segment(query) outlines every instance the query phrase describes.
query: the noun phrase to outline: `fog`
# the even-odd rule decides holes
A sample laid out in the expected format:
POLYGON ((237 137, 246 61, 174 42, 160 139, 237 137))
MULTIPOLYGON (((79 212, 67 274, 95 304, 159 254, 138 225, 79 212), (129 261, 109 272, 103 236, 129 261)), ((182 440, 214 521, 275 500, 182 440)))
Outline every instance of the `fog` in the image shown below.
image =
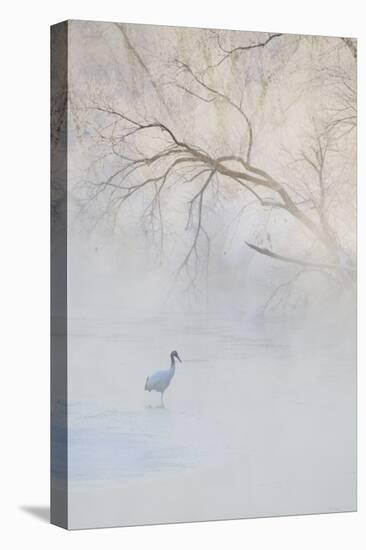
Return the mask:
MULTIPOLYGON (((149 285, 136 290, 137 283, 128 287, 129 299, 108 279, 108 292, 103 291, 97 300, 92 283, 100 284, 95 270, 82 272, 79 267, 77 279, 84 278, 83 288, 77 287, 80 296, 90 297, 90 303, 71 308, 69 315, 69 510, 71 527, 105 526, 289 514, 355 510, 356 457, 355 450, 355 331, 353 311, 338 303, 328 311, 321 309, 311 317, 258 316, 244 307, 219 311, 189 311, 156 306, 149 285), (165 409, 160 408, 160 394, 144 392, 145 377, 157 370, 169 368, 171 349, 177 349, 183 361, 165 395, 165 409), (116 306, 110 298, 115 293, 120 299, 116 306), (134 302, 140 305, 133 311, 134 302)), ((125 276, 121 275, 119 283, 125 289, 125 276)), ((108 272, 103 261, 103 273, 108 272)))
POLYGON ((355 68, 350 45, 337 38, 278 36, 248 53, 230 53, 235 47, 264 42, 273 35, 83 22, 70 23, 68 302, 68 468, 70 528, 78 528, 345 511, 356 508, 355 205, 355 133, 329 117, 338 112, 339 92, 354 84, 355 68), (164 397, 165 408, 160 407, 160 394, 143 391, 147 375, 170 367, 170 352, 176 349, 182 360, 164 397), (331 76, 326 72, 331 61, 336 66, 331 76))

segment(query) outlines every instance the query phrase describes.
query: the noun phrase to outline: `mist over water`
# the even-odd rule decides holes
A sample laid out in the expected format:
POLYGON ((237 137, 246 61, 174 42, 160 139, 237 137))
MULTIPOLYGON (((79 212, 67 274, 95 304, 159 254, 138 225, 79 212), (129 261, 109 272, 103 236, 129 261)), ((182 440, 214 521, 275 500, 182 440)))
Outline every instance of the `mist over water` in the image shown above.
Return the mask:
POLYGON ((355 505, 356 461, 356 432, 355 309, 352 288, 344 288, 342 293, 327 296, 317 278, 310 282, 310 302, 299 307, 263 309, 278 271, 289 269, 258 257, 239 246, 224 246, 221 258, 217 255, 211 268, 209 284, 198 282, 193 292, 187 292, 174 275, 176 255, 164 259, 165 265, 151 261, 142 237, 137 235, 129 248, 118 234, 85 234, 77 217, 79 231, 72 231, 69 249, 69 271, 68 373, 68 457, 70 518, 75 527, 118 525, 353 510, 355 505), (165 408, 160 408, 160 394, 144 391, 145 378, 156 371, 170 368, 170 352, 176 348, 184 363, 177 363, 175 376, 164 396, 165 408))
MULTIPOLYGON (((90 506, 86 520, 83 500, 92 486, 97 489, 97 501, 90 497, 96 525, 110 525, 117 522, 166 521, 166 510, 149 511, 144 518, 131 502, 147 498, 152 507, 157 496, 179 492, 185 479, 201 488, 184 513, 187 519, 204 519, 212 514, 224 517, 318 511, 334 511, 354 508, 355 458, 355 402, 355 377, 352 339, 340 338, 340 325, 329 320, 328 332, 320 336, 318 329, 309 327, 305 332, 303 322, 282 323, 278 320, 250 319, 242 314, 194 314, 166 312, 162 314, 108 318, 101 316, 73 319, 70 326, 69 435, 69 481, 71 486, 73 518, 76 524, 90 521, 90 506), (145 377, 157 370, 170 367, 170 349, 177 349, 183 359, 165 395, 166 409, 157 408, 160 401, 158 394, 144 392, 145 377), (216 488, 219 475, 227 488, 214 504, 208 497, 206 488, 216 488)), ((179 519, 181 510, 177 508, 170 520, 179 519)))
POLYGON ((325 280, 316 277, 307 279, 309 301, 298 300, 301 285, 282 303, 265 310, 264 306, 280 273, 284 279, 293 274, 293 269, 259 257, 234 240, 234 245, 226 241, 213 258, 208 279, 188 290, 176 276, 177 252, 160 260, 144 243, 144 236, 119 233, 86 232, 87 222, 76 216, 69 243, 68 396, 68 462, 71 526, 79 527, 168 522, 355 510, 356 458, 356 427, 355 304, 351 285, 331 294, 325 280), (158 370, 170 368, 170 352, 176 349, 184 363, 177 363, 175 375, 164 397, 165 409, 160 408, 160 394, 144 391, 146 377, 158 370))

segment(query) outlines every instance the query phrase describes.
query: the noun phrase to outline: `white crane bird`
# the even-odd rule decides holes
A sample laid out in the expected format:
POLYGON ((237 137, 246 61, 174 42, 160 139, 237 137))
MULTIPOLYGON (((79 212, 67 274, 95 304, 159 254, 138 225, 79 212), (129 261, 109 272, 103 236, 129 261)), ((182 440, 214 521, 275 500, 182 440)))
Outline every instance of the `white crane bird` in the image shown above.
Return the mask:
POLYGON ((170 355, 171 359, 171 365, 169 369, 165 370, 158 371, 151 375, 146 378, 145 387, 145 391, 155 391, 161 393, 161 407, 164 407, 164 403, 163 396, 166 389, 168 388, 175 373, 175 362, 176 358, 181 364, 182 362, 177 352, 177 351, 172 351, 170 355))

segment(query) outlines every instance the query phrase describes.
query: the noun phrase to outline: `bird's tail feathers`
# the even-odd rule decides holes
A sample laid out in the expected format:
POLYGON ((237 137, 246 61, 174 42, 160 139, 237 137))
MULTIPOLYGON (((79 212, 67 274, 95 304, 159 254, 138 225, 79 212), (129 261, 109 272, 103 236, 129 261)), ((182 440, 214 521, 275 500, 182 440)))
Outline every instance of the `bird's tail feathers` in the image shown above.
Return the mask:
POLYGON ((148 384, 149 378, 149 377, 146 378, 145 387, 145 391, 150 391, 148 384))

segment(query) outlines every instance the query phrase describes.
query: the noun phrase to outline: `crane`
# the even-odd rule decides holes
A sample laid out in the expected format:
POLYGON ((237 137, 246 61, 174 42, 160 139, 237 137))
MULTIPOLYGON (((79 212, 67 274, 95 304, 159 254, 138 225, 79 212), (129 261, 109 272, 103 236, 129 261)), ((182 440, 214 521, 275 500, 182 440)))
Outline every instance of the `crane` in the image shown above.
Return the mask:
POLYGON ((169 386, 173 377, 175 373, 175 364, 176 358, 181 364, 182 362, 177 352, 178 351, 172 351, 170 355, 171 361, 171 365, 169 369, 158 371, 151 375, 146 378, 145 387, 145 391, 155 391, 161 393, 161 407, 164 407, 164 402, 163 397, 164 393, 169 386))

